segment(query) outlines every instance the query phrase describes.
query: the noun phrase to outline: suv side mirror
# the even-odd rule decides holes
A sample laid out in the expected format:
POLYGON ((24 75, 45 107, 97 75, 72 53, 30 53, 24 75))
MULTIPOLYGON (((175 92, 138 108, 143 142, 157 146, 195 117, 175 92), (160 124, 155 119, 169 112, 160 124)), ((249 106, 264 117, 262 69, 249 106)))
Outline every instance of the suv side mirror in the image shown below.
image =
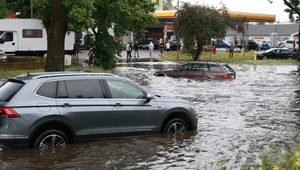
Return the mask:
POLYGON ((6 42, 5 41, 4 39, 0 39, 0 43, 2 44, 6 42))
POLYGON ((146 97, 146 103, 149 103, 152 99, 153 97, 149 94, 147 94, 146 97))

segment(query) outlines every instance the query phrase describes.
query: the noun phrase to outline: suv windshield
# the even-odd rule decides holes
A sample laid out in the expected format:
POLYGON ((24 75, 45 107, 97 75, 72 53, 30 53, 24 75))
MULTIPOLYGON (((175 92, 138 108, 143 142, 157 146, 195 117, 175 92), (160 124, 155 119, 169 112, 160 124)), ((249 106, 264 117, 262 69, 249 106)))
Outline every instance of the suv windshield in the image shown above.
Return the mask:
POLYGON ((4 32, 5 31, 0 31, 0 38, 1 36, 4 32))
POLYGON ((21 82, 11 81, 7 81, 1 85, 0 88, 0 102, 7 102, 23 87, 24 83, 21 82))

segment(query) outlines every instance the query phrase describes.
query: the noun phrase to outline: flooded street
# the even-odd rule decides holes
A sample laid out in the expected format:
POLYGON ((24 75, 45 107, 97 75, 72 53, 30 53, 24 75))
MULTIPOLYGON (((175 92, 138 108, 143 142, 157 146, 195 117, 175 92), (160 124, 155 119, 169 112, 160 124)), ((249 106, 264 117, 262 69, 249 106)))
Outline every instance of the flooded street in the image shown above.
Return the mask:
POLYGON ((300 95, 300 79, 297 72, 293 72, 298 68, 294 65, 284 66, 257 66, 256 70, 250 65, 231 65, 237 73, 237 79, 230 81, 199 81, 181 78, 177 79, 166 77, 156 77, 152 74, 157 70, 152 66, 145 66, 141 68, 127 67, 120 67, 116 69, 116 74, 129 78, 141 84, 154 94, 158 94, 164 97, 176 97, 183 98, 196 103, 199 120, 198 125, 198 130, 179 137, 168 137, 160 134, 142 137, 86 143, 75 144, 67 147, 66 151, 49 154, 45 154, 32 150, 16 150, 5 152, 0 152, 0 169, 128 169, 206 169, 214 169, 223 165, 230 169, 238 170, 245 164, 254 165, 258 163, 261 154, 268 149, 280 148, 285 149, 293 148, 300 139, 299 135, 300 129, 299 109, 300 95))

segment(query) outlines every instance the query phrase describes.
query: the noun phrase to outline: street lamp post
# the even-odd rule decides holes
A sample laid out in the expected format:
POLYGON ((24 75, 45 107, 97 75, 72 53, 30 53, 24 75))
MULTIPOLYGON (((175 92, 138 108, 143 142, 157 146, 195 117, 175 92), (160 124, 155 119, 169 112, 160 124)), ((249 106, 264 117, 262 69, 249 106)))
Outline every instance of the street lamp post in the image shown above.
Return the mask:
MULTIPOLYGON (((179 62, 179 40, 178 31, 176 32, 177 46, 177 62, 179 62)), ((179 28, 178 29, 179 26, 178 17, 179 13, 178 15, 179 11, 179 0, 177 2, 177 29, 178 27, 177 31, 179 28)))

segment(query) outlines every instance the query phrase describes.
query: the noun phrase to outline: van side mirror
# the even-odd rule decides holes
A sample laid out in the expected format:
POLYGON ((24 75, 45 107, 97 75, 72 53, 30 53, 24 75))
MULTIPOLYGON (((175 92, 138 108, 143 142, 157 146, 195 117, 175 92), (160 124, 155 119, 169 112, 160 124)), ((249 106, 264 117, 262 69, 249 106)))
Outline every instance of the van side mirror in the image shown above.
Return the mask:
POLYGON ((6 42, 5 41, 4 39, 0 39, 0 43, 2 44, 6 42))

